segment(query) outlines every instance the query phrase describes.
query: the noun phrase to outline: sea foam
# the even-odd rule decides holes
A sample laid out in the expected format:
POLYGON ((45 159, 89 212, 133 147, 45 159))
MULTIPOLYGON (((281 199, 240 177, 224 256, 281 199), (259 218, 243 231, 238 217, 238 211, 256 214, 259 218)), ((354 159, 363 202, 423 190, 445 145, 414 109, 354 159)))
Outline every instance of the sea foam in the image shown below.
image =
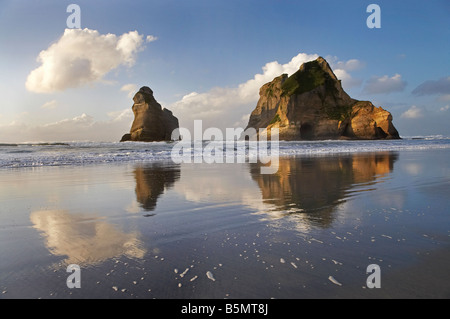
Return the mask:
MULTIPOLYGON (((138 142, 113 143, 87 142, 73 142, 61 143, 52 143, 0 144, 0 168, 8 168, 79 165, 143 161, 147 162, 168 161, 173 161, 172 148, 177 143, 157 142, 148 143, 138 142)), ((291 156, 321 156, 335 154, 388 151, 440 149, 450 148, 450 139, 442 136, 426 136, 424 137, 411 137, 395 140, 356 141, 350 140, 304 141, 279 141, 277 149, 270 150, 272 154, 280 157, 291 156)), ((242 144, 243 142, 236 142, 230 156, 245 156, 248 163, 250 155, 255 153, 253 148, 259 146, 242 144)), ((213 147, 215 151, 221 152, 224 157, 230 155, 224 142, 220 141, 203 141, 202 145, 213 147)), ((193 155, 201 151, 192 146, 186 149, 193 155)), ((206 163, 209 156, 218 156, 215 154, 203 153, 203 158, 206 163)))

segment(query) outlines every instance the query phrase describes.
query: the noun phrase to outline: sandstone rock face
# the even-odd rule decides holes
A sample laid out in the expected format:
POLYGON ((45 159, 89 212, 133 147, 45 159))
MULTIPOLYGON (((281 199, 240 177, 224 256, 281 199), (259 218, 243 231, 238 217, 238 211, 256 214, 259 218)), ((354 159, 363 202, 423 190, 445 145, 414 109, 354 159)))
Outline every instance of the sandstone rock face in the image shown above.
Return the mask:
POLYGON ((289 77, 285 74, 277 77, 272 81, 262 86, 260 90, 260 98, 255 109, 251 114, 247 128, 279 128, 279 140, 311 140, 348 138, 349 139, 380 139, 385 138, 394 139, 401 138, 392 123, 392 115, 380 107, 375 107, 372 103, 353 99, 343 90, 341 83, 334 74, 326 60, 320 57, 315 60, 303 64, 298 71, 289 77))
POLYGON ((126 141, 142 141, 146 142, 161 141, 170 141, 172 138, 172 132, 179 127, 178 119, 174 116, 171 111, 167 109, 163 109, 153 96, 153 91, 148 87, 144 86, 137 92, 133 98, 134 103, 132 109, 135 117, 131 128, 130 133, 126 134, 122 137, 121 142, 126 141))

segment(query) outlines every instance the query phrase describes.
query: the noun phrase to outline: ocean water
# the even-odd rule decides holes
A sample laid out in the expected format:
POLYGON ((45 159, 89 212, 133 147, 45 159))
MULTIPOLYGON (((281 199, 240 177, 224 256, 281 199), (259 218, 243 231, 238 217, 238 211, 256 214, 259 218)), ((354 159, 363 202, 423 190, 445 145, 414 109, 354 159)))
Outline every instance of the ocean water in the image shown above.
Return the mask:
MULTIPOLYGON (((40 167, 45 166, 67 166, 108 163, 169 161, 174 158, 178 161, 182 160, 182 153, 172 155, 173 146, 178 143, 156 142, 152 143, 130 142, 121 143, 117 142, 112 143, 92 142, 69 142, 65 143, 28 143, 16 144, 0 143, 0 168, 40 167)), ((316 156, 336 154, 351 154, 365 152, 440 149, 450 148, 450 138, 441 136, 419 136, 417 137, 406 137, 400 140, 360 141, 338 141, 334 140, 320 141, 280 141, 276 154, 281 157, 288 156, 316 156)), ((213 152, 205 152, 204 150, 208 145, 215 150, 223 153, 224 157, 228 156, 227 147, 223 141, 215 142, 203 141, 203 147, 195 149, 193 145, 184 144, 183 151, 193 155, 201 152, 205 162, 212 161, 218 156, 213 152)), ((231 156, 241 155, 246 156, 246 161, 251 161, 251 156, 258 153, 257 146, 250 146, 237 142, 231 152, 231 156)))

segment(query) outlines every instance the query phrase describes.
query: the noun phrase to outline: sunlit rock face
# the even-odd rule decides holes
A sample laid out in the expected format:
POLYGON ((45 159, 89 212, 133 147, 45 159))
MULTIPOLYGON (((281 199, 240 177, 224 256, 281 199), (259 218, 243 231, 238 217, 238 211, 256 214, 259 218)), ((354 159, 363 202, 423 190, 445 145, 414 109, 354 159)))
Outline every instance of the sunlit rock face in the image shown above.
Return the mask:
POLYGON ((163 108, 156 100, 153 95, 153 91, 148 87, 144 86, 137 92, 133 98, 134 103, 132 109, 135 117, 131 128, 130 133, 124 135, 121 140, 122 142, 129 141, 140 141, 144 142, 165 141, 172 141, 172 132, 179 127, 178 119, 174 116, 170 110, 163 108))
POLYGON ((302 64, 299 70, 291 76, 284 74, 277 77, 272 81, 263 85, 260 90, 260 98, 255 109, 250 116, 247 128, 255 128, 257 131, 262 128, 279 128, 279 140, 309 140, 332 139, 398 139, 399 135, 392 122, 392 115, 380 107, 375 107, 371 102, 352 99, 343 89, 341 84, 324 58, 320 57, 315 60, 302 64))

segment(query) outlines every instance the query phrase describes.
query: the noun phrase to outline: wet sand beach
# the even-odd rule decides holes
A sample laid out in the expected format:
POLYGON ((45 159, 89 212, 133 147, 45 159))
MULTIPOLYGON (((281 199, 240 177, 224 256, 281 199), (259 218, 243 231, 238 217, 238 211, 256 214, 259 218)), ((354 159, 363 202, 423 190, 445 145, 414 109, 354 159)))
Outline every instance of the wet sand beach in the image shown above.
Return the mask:
POLYGON ((262 175, 259 164, 174 164, 170 162, 150 162, 0 169, 0 298, 156 298, 168 299, 231 298, 291 299, 314 298, 450 298, 450 185, 449 148, 420 151, 378 152, 334 155, 282 157, 276 174, 262 175), (68 288, 66 282, 71 273, 67 272, 67 265, 79 264, 81 288, 68 288), (379 265, 381 288, 369 288, 367 266, 379 265))

